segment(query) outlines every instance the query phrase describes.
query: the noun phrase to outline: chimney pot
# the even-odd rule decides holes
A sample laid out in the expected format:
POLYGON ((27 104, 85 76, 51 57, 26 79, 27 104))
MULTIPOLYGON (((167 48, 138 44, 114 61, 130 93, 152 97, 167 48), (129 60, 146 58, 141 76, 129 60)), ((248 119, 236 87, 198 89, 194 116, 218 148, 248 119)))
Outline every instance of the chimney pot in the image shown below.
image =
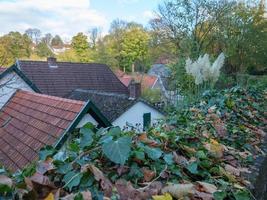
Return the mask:
POLYGON ((129 92, 130 99, 131 98, 135 99, 140 97, 141 95, 141 83, 138 83, 133 81, 129 84, 128 88, 129 92))
POLYGON ((57 59, 54 57, 48 57, 47 60, 48 64, 50 68, 57 68, 57 59))

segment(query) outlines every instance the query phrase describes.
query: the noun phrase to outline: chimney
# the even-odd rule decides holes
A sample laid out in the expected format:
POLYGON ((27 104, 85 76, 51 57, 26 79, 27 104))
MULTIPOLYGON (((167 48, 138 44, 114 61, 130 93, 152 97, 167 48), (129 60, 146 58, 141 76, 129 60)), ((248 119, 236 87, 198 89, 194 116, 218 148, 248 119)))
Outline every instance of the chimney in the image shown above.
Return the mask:
POLYGON ((57 59, 54 57, 48 57, 47 60, 49 68, 57 68, 58 67, 57 64, 57 59))
POLYGON ((130 98, 133 99, 139 98, 141 95, 141 83, 136 83, 138 82, 131 81, 131 82, 128 87, 129 93, 130 98))

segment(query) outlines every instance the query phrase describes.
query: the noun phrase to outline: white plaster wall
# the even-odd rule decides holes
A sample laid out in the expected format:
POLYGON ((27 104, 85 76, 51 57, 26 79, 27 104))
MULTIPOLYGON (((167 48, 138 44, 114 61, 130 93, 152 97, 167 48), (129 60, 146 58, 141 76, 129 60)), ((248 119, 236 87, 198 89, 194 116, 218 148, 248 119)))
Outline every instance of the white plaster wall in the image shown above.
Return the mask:
POLYGON ((137 103, 124 113, 112 123, 114 127, 115 126, 119 126, 121 129, 125 129, 126 125, 127 122, 135 126, 137 124, 141 124, 141 126, 139 126, 139 130, 142 131, 143 127, 143 114, 146 113, 151 113, 151 123, 157 123, 159 120, 164 118, 164 115, 159 112, 155 109, 149 106, 142 102, 137 102, 137 103))
POLYGON ((82 127, 89 122, 90 122, 96 126, 98 125, 98 122, 89 114, 88 114, 84 115, 84 116, 79 123, 76 128, 81 128, 82 127))
POLYGON ((28 91, 33 91, 27 83, 22 79, 14 72, 12 72, 8 74, 0 80, 0 108, 4 107, 3 106, 9 99, 17 89, 20 89, 28 91))

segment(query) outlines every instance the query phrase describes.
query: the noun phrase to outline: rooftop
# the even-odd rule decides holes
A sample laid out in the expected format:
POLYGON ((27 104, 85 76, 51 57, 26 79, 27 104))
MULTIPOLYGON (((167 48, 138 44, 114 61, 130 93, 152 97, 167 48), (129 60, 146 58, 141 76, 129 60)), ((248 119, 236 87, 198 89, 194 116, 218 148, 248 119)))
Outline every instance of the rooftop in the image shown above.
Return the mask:
POLYGON ((46 145, 53 145, 63 134, 68 128, 76 117, 82 110, 86 103, 81 101, 72 100, 29 92, 18 90, 10 99, 0 112, 0 161, 5 167, 13 171, 23 168, 26 165, 30 163, 38 157, 38 151, 46 145))
POLYGON ((124 86, 116 76, 109 68, 106 64, 88 63, 83 63, 61 62, 57 62, 55 59, 53 65, 49 65, 49 62, 45 61, 18 61, 18 67, 29 80, 35 84, 35 85, 42 93, 55 96, 61 97, 65 97, 69 95, 72 91, 78 88, 89 90, 97 90, 105 92, 111 92, 123 94, 128 94, 128 90, 126 86, 124 86))

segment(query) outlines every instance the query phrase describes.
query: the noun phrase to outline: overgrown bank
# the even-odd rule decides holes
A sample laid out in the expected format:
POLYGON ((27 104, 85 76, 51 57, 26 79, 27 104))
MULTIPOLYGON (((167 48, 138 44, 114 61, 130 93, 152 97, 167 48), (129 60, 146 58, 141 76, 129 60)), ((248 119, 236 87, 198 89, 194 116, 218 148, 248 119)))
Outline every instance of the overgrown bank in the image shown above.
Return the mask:
POLYGON ((110 199, 214 199, 234 199, 238 200, 253 199, 253 196, 248 189, 251 183, 246 179, 257 156, 265 154, 261 147, 265 136, 266 126, 266 93, 252 89, 246 90, 237 87, 219 92, 206 92, 199 103, 193 105, 189 108, 171 113, 167 121, 157 128, 153 128, 139 135, 133 132, 122 132, 117 128, 97 130, 89 124, 73 134, 72 138, 63 150, 56 150, 51 147, 47 147, 40 152, 40 160, 37 166, 28 167, 22 172, 11 175, 1 169, 0 184, 0 192, 4 195, 15 198, 34 199, 57 199, 61 197, 67 199, 101 199, 105 198, 110 199), (11 179, 5 175, 10 175, 11 179))

